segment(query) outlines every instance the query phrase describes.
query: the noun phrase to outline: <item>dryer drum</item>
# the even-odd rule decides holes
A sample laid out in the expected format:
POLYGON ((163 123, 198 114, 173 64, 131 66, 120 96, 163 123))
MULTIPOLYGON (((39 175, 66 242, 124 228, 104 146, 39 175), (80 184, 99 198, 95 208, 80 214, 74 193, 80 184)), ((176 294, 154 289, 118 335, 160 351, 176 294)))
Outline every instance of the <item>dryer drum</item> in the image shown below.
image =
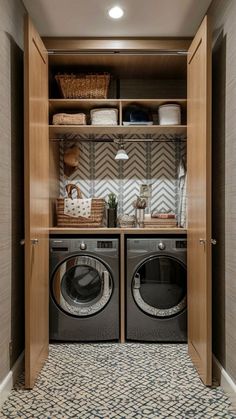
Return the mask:
POLYGON ((176 316, 186 308, 187 304, 187 279, 186 266, 178 260, 171 257, 161 255, 163 256, 157 256, 146 259, 136 270, 132 282, 132 291, 134 300, 140 309, 151 316, 162 318, 176 316))
POLYGON ((112 293, 113 285, 111 276, 105 265, 99 260, 90 256, 81 256, 72 257, 64 261, 56 270, 52 280, 52 290, 53 296, 58 306, 67 313, 76 316, 89 316, 97 313, 104 308, 110 299, 112 293))

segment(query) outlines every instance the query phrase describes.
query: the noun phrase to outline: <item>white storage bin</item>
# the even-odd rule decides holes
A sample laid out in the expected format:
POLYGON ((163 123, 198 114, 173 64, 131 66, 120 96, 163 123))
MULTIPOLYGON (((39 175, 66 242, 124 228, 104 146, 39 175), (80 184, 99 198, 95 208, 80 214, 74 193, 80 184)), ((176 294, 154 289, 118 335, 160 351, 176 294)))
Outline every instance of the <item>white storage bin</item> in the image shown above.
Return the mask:
POLYGON ((115 108, 97 108, 99 109, 94 109, 90 111, 91 121, 91 125, 117 125, 118 123, 118 110, 115 108))
POLYGON ((181 106, 177 104, 167 104, 165 105, 161 105, 158 110, 159 122, 160 125, 180 125, 181 123, 181 106))

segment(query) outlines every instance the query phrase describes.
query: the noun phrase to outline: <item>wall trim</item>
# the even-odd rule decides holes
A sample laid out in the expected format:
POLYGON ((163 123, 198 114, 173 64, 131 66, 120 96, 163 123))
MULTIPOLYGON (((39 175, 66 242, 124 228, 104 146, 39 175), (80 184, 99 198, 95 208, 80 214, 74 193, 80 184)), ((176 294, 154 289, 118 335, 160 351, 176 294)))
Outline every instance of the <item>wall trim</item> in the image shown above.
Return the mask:
POLYGON ((17 378, 24 368, 24 350, 17 359, 15 363, 12 368, 5 377, 0 384, 0 409, 1 407, 8 397, 12 388, 15 383, 17 378))
POLYGON ((231 402, 233 408, 236 409, 236 384, 229 375, 223 367, 213 353, 213 374, 215 378, 216 378, 220 385, 228 396, 231 402))

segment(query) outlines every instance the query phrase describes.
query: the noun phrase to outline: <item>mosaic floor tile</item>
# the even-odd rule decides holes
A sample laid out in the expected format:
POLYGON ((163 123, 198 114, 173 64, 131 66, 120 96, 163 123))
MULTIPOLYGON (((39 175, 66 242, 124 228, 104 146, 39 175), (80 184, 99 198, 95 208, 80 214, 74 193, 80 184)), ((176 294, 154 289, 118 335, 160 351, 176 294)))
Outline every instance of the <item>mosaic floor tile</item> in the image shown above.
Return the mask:
POLYGON ((186 345, 154 344, 60 344, 50 345, 49 359, 42 370, 33 390, 29 391, 24 389, 23 376, 19 381, 4 404, 0 414, 0 418, 19 419, 33 418, 42 419, 159 419, 215 419, 219 418, 236 419, 236 414, 232 410, 229 400, 221 387, 209 388, 204 386, 200 380, 188 356, 186 345))

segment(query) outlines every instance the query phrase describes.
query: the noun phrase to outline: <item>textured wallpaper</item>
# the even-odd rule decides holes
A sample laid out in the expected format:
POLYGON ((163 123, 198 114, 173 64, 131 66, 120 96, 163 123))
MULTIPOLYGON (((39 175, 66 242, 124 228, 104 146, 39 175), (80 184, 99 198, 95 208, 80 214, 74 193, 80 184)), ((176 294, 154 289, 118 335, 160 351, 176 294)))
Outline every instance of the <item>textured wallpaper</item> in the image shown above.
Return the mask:
POLYGON ((82 191, 84 197, 102 197, 106 198, 110 192, 114 192, 118 198, 118 212, 125 214, 132 214, 133 210, 132 203, 140 192, 140 184, 151 184, 151 196, 146 213, 154 210, 165 211, 170 210, 176 212, 178 200, 177 181, 177 169, 179 162, 181 156, 185 156, 186 152, 186 144, 184 141, 178 142, 170 142, 140 143, 134 142, 125 144, 125 148, 130 160, 117 162, 114 158, 118 148, 117 144, 105 142, 76 142, 80 150, 80 164, 77 170, 69 177, 65 176, 64 172, 63 157, 64 147, 70 147, 73 143, 62 143, 61 148, 60 181, 60 192, 61 196, 65 196, 65 184, 72 183, 78 184, 82 191))

